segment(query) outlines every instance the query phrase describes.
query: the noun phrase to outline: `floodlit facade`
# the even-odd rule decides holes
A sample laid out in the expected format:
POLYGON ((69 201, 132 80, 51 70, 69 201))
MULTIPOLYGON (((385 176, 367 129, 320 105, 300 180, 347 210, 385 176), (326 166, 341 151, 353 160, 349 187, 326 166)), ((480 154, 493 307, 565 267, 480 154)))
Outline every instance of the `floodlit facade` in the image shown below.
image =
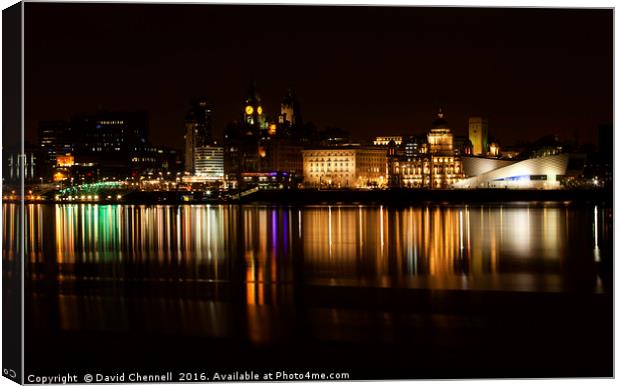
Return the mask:
MULTIPOLYGON (((556 189, 560 187, 560 177, 566 175, 568 164, 569 154, 559 154, 550 156, 533 158, 517 162, 509 161, 503 166, 496 162, 494 164, 500 166, 454 183, 452 186, 456 188, 505 188, 538 189, 556 189)), ((483 167, 489 167, 492 163, 486 163, 483 167)), ((468 173, 475 173, 475 170, 469 170, 468 173)))
POLYGON ((387 150, 383 149, 358 147, 344 147, 340 148, 332 147, 321 149, 311 149, 302 151, 303 159, 304 186, 311 187, 357 188, 387 185, 387 150))
POLYGON ((389 186, 394 187, 417 188, 447 188, 464 177, 461 158, 454 152, 454 138, 442 111, 440 110, 432 124, 432 128, 427 135, 427 146, 416 147, 417 152, 411 154, 399 155, 395 148, 389 148, 388 154, 389 186))
POLYGON ((461 160, 459 156, 451 155, 439 155, 422 154, 412 157, 397 157, 390 162, 390 185, 394 187, 418 188, 422 187, 435 188, 446 188, 463 178, 463 169, 461 160))

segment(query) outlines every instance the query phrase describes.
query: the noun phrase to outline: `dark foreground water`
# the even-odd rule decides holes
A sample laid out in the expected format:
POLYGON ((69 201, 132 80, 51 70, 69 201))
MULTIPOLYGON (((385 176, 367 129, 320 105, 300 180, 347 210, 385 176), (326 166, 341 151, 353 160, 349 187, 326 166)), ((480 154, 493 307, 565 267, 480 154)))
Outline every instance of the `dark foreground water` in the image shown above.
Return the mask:
MULTIPOLYGON (((602 205, 538 204, 511 204, 466 206, 434 205, 400 208, 384 206, 231 206, 29 205, 26 209, 26 375, 69 371, 110 373, 134 370, 187 372, 240 371, 301 371, 348 372, 352 379, 402 378, 612 376, 612 226, 611 209, 602 205)), ((10 260, 15 240, 15 206, 4 204, 4 256, 10 260)))

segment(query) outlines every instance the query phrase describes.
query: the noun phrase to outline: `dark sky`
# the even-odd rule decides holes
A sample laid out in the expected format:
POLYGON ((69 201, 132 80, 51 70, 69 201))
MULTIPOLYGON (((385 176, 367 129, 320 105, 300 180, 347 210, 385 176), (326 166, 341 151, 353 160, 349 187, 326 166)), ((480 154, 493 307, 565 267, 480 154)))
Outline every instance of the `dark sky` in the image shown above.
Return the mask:
POLYGON ((111 110, 148 110, 152 142, 181 148, 183 141, 183 121, 191 96, 204 96, 213 102, 216 136, 228 122, 239 118, 249 82, 255 78, 268 116, 277 116, 280 101, 291 85, 297 92, 305 121, 312 121, 320 128, 333 125, 347 130, 360 139, 370 135, 426 132, 438 107, 443 107, 451 127, 458 136, 466 133, 467 116, 482 114, 489 118, 490 134, 506 145, 519 140, 534 140, 545 134, 557 134, 564 139, 578 138, 580 142, 595 142, 597 124, 612 121, 613 107, 613 12, 609 10, 445 8, 395 7, 344 7, 124 4, 62 4, 26 3, 25 32, 26 131, 28 140, 35 140, 39 120, 67 119, 75 113, 95 111, 99 107, 111 110))

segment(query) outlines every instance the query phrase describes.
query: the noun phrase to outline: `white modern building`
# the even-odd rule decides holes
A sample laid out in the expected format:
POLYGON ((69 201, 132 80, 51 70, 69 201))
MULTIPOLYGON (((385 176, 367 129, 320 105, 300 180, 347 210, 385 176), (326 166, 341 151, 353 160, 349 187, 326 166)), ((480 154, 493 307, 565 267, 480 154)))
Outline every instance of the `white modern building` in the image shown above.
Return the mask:
POLYGON ((487 159, 476 159, 472 157, 463 161, 465 174, 471 176, 453 184, 453 188, 505 188, 538 189, 556 189, 560 187, 560 176, 566 175, 568 166, 569 154, 560 154, 550 156, 534 158, 518 161, 511 161, 487 159))

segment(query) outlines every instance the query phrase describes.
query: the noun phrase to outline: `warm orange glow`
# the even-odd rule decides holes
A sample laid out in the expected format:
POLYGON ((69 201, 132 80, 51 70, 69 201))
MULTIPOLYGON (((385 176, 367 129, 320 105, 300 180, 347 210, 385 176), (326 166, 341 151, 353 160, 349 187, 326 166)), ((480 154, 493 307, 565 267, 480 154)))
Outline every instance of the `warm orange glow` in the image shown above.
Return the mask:
POLYGON ((56 156, 56 162, 57 166, 62 167, 70 167, 74 165, 74 158, 71 154, 68 154, 64 155, 60 155, 56 156))
POLYGON ((269 127, 268 134, 271 135, 275 135, 277 130, 277 125, 275 124, 270 124, 269 127))
POLYGON ((67 176, 64 174, 60 172, 58 172, 53 175, 53 181, 56 182, 62 181, 67 179, 67 176))

